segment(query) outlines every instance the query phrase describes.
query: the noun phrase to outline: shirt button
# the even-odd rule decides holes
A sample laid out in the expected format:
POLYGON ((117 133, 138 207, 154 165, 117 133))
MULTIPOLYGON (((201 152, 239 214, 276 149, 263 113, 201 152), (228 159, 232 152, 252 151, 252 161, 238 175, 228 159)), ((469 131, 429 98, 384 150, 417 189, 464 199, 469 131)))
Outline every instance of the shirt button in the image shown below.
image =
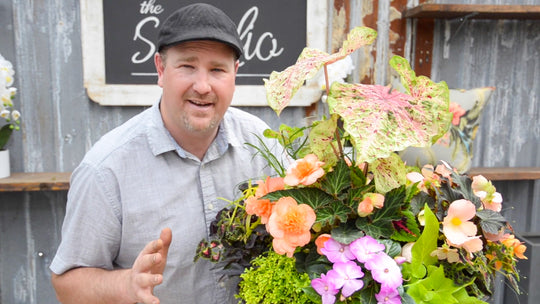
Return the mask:
POLYGON ((209 210, 213 210, 214 209, 214 205, 213 204, 209 204, 208 207, 209 210))
POLYGON ((220 282, 219 285, 222 289, 223 288, 225 287, 225 283, 224 282, 220 282))

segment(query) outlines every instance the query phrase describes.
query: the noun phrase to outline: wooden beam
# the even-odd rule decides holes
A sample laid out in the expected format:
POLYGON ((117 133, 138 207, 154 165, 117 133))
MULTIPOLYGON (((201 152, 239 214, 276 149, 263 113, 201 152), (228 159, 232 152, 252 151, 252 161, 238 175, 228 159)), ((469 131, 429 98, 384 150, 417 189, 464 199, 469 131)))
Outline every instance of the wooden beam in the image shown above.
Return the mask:
POLYGON ((480 167, 476 168, 471 168, 468 173, 469 176, 481 175, 485 177, 489 180, 497 181, 508 180, 535 180, 540 179, 540 167, 480 167))
POLYGON ((47 173, 12 173, 10 177, 0 179, 0 192, 42 191, 57 191, 68 190, 71 172, 49 172, 47 173))
POLYGON ((403 18, 427 18, 450 19, 467 17, 471 19, 540 19, 540 5, 494 5, 472 4, 442 4, 424 3, 414 7, 403 11, 403 18))

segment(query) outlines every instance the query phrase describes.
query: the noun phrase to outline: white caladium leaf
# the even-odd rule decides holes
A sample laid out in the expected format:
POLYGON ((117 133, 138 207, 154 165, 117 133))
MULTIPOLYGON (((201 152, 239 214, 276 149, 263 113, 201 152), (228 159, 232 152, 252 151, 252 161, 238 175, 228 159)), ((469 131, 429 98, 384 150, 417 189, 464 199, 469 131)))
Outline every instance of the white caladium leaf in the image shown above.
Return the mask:
POLYGON ((289 67, 281 72, 272 72, 269 79, 264 79, 268 103, 271 108, 279 115, 283 109, 287 106, 294 95, 307 79, 313 78, 322 67, 326 64, 330 64, 344 58, 360 47, 373 43, 377 34, 375 30, 365 27, 358 27, 351 30, 338 53, 331 54, 315 49, 309 48, 305 48, 299 57, 295 65, 289 67))

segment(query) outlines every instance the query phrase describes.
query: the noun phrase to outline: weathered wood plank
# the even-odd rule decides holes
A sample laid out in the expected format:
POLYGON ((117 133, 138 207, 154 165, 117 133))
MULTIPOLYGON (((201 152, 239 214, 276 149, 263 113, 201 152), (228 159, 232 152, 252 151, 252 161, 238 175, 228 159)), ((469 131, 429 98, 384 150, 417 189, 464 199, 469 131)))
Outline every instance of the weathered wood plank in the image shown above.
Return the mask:
POLYGON ((540 19, 540 5, 506 5, 472 4, 446 4, 424 3, 409 9, 404 10, 403 15, 406 18, 427 18, 450 19, 467 17, 477 19, 540 19))
POLYGON ((47 172, 43 173, 12 173, 10 177, 0 179, 0 192, 30 191, 58 191, 67 190, 69 187, 69 182, 71 174, 70 172, 47 172))
POLYGON ((471 168, 468 173, 469 176, 481 175, 485 177, 490 180, 497 181, 501 181, 505 180, 509 181, 524 180, 533 180, 540 179, 540 167, 477 167, 475 168, 471 168))

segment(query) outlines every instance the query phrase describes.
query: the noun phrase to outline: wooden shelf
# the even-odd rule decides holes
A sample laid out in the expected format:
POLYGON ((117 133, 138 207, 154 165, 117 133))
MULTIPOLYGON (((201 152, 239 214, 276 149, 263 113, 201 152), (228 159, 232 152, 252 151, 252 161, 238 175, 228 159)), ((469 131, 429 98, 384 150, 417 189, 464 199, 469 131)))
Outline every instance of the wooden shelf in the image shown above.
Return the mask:
MULTIPOLYGON (((0 192, 44 191, 64 191, 69 189, 69 185, 71 172, 46 172, 42 173, 12 173, 10 177, 0 179, 0 192)), ((540 167, 480 167, 476 168, 471 168, 467 174, 470 176, 481 175, 492 181, 519 180, 535 180, 540 179, 540 167)))
POLYGON ((71 172, 46 172, 44 173, 12 173, 10 177, 0 179, 0 192, 43 191, 57 191, 68 190, 71 172))
POLYGON ((439 4, 426 3, 404 10, 402 14, 402 18, 428 18, 447 19, 462 18, 466 17, 472 19, 540 19, 540 5, 494 5, 472 4, 439 4))
POLYGON ((514 180, 533 180, 540 179, 540 167, 481 167, 477 168, 471 168, 467 174, 472 177, 476 175, 482 175, 488 179, 493 181, 514 180))

